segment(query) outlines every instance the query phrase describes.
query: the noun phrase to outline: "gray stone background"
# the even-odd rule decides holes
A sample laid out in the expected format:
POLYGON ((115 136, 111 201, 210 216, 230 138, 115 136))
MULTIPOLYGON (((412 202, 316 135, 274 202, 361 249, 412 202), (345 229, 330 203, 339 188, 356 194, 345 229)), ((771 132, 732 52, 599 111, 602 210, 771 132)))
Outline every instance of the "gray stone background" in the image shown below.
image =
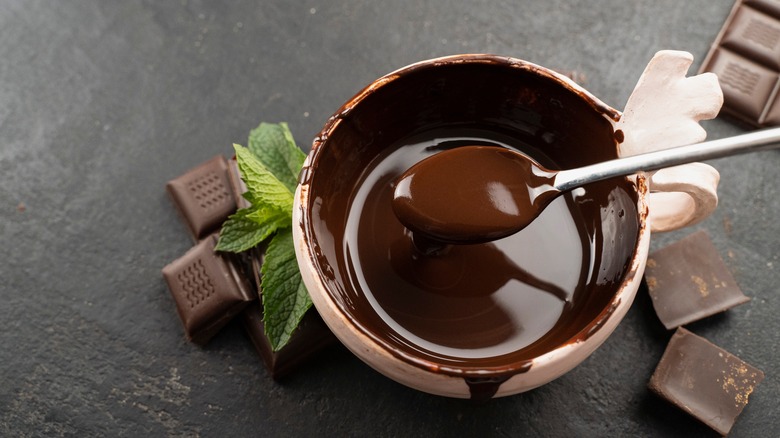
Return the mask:
MULTIPOLYGON (((230 154, 232 142, 244 143, 248 131, 262 121, 286 121, 305 150, 327 117, 364 85, 384 73, 422 59, 464 52, 488 52, 517 57, 577 75, 579 82, 604 101, 621 109, 649 58, 660 49, 678 49, 693 52, 697 69, 733 4, 725 0, 590 1, 404 0, 391 2, 346 0, 174 1, 0 0, 0 436, 492 436, 708 436, 714 433, 644 389, 669 337, 654 315, 646 293, 640 293, 626 320, 601 348, 573 372, 535 391, 479 405, 417 393, 381 376, 340 347, 332 349, 281 384, 271 381, 240 327, 232 323, 204 349, 187 343, 159 270, 192 245, 164 191, 164 183, 218 153, 230 154)), ((713 216, 694 228, 707 230, 751 302, 688 327, 768 373, 734 428, 732 436, 780 436, 780 373, 778 276, 780 151, 711 161, 721 171, 720 206, 713 216)), ((706 124, 712 139, 738 134, 744 129, 720 118, 706 124)), ((690 230, 654 236, 654 249, 688 234, 690 230)))

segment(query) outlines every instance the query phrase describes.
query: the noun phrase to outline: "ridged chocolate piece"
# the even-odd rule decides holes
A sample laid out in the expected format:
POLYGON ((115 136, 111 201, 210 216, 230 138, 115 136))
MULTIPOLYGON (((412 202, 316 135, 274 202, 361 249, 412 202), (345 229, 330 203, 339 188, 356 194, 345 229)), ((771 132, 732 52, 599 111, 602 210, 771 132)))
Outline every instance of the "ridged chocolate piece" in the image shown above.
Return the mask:
POLYGON ((739 415, 747 404, 749 397, 764 378, 763 372, 708 341, 680 327, 672 337, 648 385, 652 391, 693 416, 722 435, 728 434, 739 415))
POLYGON ((780 101, 777 96, 780 82, 780 2, 768 0, 746 0, 737 1, 703 63, 701 72, 712 72, 718 75, 724 95, 724 104, 722 112, 752 126, 759 127, 780 125, 780 101))
POLYGON ((750 300, 742 292, 706 232, 700 231, 654 252, 648 258, 645 277, 654 308, 659 318, 667 329, 672 329, 724 311, 750 300))
POLYGON ((217 156, 167 183, 166 188, 195 241, 202 239, 218 229, 227 217, 236 210, 236 204, 228 177, 228 167, 225 158, 221 156, 217 156))
POLYGON ((214 251, 217 239, 216 235, 212 235, 197 244, 181 257, 163 268, 163 276, 174 299, 188 339, 199 344, 204 344, 210 339, 251 301, 257 299, 254 290, 247 280, 245 274, 239 271, 233 260, 228 256, 219 254, 214 251))

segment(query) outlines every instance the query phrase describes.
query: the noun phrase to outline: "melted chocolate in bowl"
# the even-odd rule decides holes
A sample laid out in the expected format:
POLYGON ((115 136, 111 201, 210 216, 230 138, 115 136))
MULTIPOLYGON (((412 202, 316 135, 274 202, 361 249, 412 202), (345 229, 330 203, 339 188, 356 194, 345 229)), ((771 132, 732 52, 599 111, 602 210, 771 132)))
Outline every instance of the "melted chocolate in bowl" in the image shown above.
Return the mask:
POLYGON ((623 178, 588 185, 556 199, 527 229, 503 239, 479 245, 455 245, 440 254, 428 256, 415 249, 410 234, 392 213, 393 181, 413 164, 444 149, 475 143, 521 150, 549 169, 577 167, 617 157, 616 144, 608 117, 616 118, 614 111, 582 98, 556 78, 535 72, 535 66, 503 58, 482 56, 463 62, 419 64, 360 93, 327 126, 314 145, 309 168, 302 173, 301 183, 308 186, 308 205, 304 206, 305 238, 312 249, 313 262, 331 298, 356 327, 397 358, 420 367, 466 378, 474 396, 490 396, 507 377, 527 370, 531 359, 586 336, 612 300, 629 269, 639 235, 638 197, 634 184, 623 178))

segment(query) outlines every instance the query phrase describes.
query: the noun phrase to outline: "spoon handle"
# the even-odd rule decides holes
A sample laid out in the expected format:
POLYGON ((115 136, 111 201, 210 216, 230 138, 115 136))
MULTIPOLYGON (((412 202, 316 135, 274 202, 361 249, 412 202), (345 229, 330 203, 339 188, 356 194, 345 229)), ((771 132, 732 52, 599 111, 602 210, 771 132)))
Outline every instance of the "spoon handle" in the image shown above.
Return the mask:
POLYGON ((745 134, 684 146, 616 159, 574 169, 561 171, 556 174, 554 187, 562 192, 567 191, 585 184, 614 177, 628 175, 641 171, 650 171, 696 161, 701 161, 766 149, 780 147, 780 128, 773 128, 745 134))

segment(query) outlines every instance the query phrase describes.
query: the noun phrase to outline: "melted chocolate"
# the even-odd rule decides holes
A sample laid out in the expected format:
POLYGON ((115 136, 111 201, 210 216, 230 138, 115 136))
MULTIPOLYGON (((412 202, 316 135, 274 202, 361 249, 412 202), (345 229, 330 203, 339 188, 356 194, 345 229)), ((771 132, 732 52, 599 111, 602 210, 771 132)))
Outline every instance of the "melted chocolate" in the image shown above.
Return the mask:
MULTIPOLYGON (((344 238, 344 251, 352 287, 363 292, 378 317, 408 344, 436 357, 482 359, 509 354, 530 346, 561 326, 567 325, 577 315, 572 312, 575 296, 596 273, 592 272, 594 248, 589 237, 593 232, 583 226, 585 216, 577 199, 569 193, 555 201, 526 230, 489 243, 472 245, 455 245, 436 252, 420 251, 407 230, 393 213, 393 184, 401 170, 434 154, 468 141, 506 148, 511 146, 483 137, 447 138, 441 133, 426 133, 416 138, 403 141, 376 159, 368 169, 351 205, 344 238)), ((586 188, 577 197, 590 201, 586 188)))
POLYGON ((591 184, 556 198, 531 226, 509 237, 484 244, 432 248, 424 255, 392 211, 393 183, 407 168, 441 150, 472 144, 517 149, 549 169, 577 167, 617 157, 610 118, 617 116, 561 84, 559 80, 497 57, 480 57, 478 61, 421 65, 361 93, 332 119, 315 142, 310 162, 301 179, 310 201, 303 208, 309 226, 304 236, 312 250, 312 261, 335 303, 355 327, 400 360, 425 369, 466 379, 475 397, 494 392, 508 377, 529 370, 529 361, 564 344, 584 339, 612 301, 618 285, 624 280, 640 232, 636 190, 629 180, 613 180, 591 184))
POLYGON ((484 146, 465 146, 446 151, 419 162, 403 173, 396 183, 392 204, 394 213, 408 229, 440 242, 458 244, 483 243, 509 236, 530 224, 559 192, 554 187, 554 173, 543 169, 526 156, 504 148, 484 146))
POLYGON ((482 402, 489 400, 495 395, 500 387, 500 385, 511 378, 511 375, 500 375, 502 376, 479 378, 481 377, 468 377, 464 379, 470 390, 471 399, 475 401, 482 402))

